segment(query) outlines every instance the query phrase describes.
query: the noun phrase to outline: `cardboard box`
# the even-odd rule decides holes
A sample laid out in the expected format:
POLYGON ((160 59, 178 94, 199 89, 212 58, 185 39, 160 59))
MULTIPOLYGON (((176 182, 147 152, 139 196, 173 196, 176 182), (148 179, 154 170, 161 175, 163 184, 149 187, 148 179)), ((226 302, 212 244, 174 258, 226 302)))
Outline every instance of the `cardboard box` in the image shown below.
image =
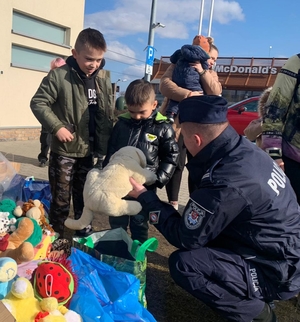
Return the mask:
POLYGON ((15 318, 14 318, 1 301, 0 304, 0 322, 16 322, 15 318))

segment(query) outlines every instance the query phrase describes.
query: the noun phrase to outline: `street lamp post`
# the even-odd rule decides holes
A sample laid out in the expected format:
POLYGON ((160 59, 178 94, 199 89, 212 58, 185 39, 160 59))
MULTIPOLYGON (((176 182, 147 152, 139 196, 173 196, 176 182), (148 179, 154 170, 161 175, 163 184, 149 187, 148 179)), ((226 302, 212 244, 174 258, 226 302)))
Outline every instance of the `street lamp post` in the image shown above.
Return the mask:
POLYGON ((154 29, 158 27, 162 27, 163 28, 166 26, 161 23, 157 22, 155 22, 156 18, 156 0, 152 0, 151 14, 150 19, 149 31, 148 36, 148 41, 146 58, 145 69, 145 74, 144 79, 148 81, 150 81, 151 76, 152 74, 154 58, 154 33, 155 33, 154 29))
POLYGON ((269 57, 270 57, 272 46, 269 46, 269 57))

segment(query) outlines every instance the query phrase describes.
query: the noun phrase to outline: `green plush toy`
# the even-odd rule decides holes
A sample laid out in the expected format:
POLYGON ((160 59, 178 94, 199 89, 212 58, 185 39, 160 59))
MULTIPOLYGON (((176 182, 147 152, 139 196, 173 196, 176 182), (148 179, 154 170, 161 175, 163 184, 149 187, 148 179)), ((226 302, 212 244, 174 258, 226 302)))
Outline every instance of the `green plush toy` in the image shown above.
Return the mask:
MULTIPOLYGON (((34 229, 33 228, 33 232, 29 238, 25 240, 25 242, 29 242, 35 247, 42 241, 42 237, 43 233, 42 234, 42 229, 39 225, 38 223, 35 219, 29 218, 32 221, 34 229)), ((19 223, 25 218, 23 217, 22 217, 18 219, 15 225, 18 229, 19 223)))

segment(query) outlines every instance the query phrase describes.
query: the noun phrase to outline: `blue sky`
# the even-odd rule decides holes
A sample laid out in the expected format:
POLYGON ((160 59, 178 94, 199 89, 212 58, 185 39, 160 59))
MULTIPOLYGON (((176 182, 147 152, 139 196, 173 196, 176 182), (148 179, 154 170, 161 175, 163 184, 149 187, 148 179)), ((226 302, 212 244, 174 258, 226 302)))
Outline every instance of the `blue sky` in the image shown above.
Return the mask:
MULTIPOLYGON (((226 57, 287 57, 300 52, 299 40, 300 0, 215 0, 211 32, 215 44, 219 49, 219 56, 226 57)), ((85 0, 85 15, 84 26, 98 29, 104 34, 108 47, 105 69, 111 70, 112 83, 119 79, 128 81, 118 83, 123 91, 131 81, 144 76, 146 55, 145 49, 148 44, 148 38, 152 0, 111 0, 107 1, 91 0, 85 0)), ((165 24, 166 28, 156 28, 154 36, 155 58, 171 55, 174 51, 183 45, 191 43, 194 36, 198 34, 201 0, 156 0, 156 21, 165 24)), ((207 35, 209 23, 211 0, 204 0, 204 8, 202 28, 202 34, 207 35)))

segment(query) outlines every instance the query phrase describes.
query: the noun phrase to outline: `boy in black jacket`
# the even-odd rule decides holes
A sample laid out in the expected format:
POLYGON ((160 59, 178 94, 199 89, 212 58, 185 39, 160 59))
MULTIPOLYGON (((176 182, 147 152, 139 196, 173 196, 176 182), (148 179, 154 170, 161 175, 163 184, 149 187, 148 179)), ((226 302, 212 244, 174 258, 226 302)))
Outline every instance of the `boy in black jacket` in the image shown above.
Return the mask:
MULTIPOLYGON (((119 120, 115 125, 108 143, 108 151, 104 162, 104 166, 108 163, 111 156, 122 147, 127 146, 135 146, 144 152, 147 162, 147 168, 155 172, 157 176, 157 180, 155 184, 146 188, 154 190, 157 187, 162 188, 169 180, 173 174, 178 161, 178 146, 175 140, 174 131, 166 117, 159 113, 156 109, 157 103, 154 90, 151 84, 147 81, 139 79, 130 83, 125 94, 125 100, 128 108, 128 112, 119 116, 119 120)), ((142 242, 148 239, 148 225, 142 214, 134 216, 109 217, 111 228, 123 227, 126 231, 129 223, 132 239, 142 242)))

